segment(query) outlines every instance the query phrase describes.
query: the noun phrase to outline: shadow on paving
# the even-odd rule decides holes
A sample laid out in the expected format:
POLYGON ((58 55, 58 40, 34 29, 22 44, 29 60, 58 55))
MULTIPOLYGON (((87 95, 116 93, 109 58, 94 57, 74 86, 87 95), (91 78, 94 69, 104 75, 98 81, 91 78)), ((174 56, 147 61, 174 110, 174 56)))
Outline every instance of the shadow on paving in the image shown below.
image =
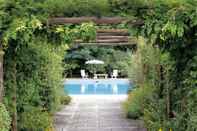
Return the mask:
POLYGON ((96 95, 94 96, 82 95, 80 96, 72 96, 73 99, 71 104, 68 106, 64 107, 61 111, 56 113, 55 118, 55 127, 56 131, 147 131, 143 127, 142 121, 126 119, 125 115, 122 109, 122 102, 126 99, 126 95, 116 95, 106 96, 96 95))

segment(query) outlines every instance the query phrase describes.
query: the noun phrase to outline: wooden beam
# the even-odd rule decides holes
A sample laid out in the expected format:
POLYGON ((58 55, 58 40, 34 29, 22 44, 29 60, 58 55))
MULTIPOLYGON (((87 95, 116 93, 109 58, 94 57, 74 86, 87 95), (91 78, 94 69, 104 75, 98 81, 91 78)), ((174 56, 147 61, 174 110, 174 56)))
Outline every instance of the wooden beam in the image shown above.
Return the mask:
POLYGON ((119 24, 126 20, 125 18, 119 17, 103 17, 99 18, 95 17, 56 17, 54 18, 50 18, 48 21, 49 24, 51 25, 55 24, 53 25, 64 24, 79 24, 85 22, 94 22, 96 24, 119 24))
POLYGON ((102 39, 104 40, 100 39, 96 39, 95 41, 85 42, 84 41, 79 39, 75 41, 76 44, 87 43, 85 44, 91 43, 89 44, 93 43, 96 44, 97 42, 98 46, 100 44, 104 44, 102 43, 111 45, 115 44, 114 45, 123 43, 124 46, 125 44, 128 45, 132 45, 137 44, 137 42, 136 38, 131 37, 133 38, 128 37, 128 38, 122 40, 120 39, 102 39))
POLYGON ((128 36, 112 36, 108 35, 110 36, 106 35, 108 36, 104 36, 100 35, 102 36, 97 36, 96 39, 104 40, 105 39, 122 39, 120 40, 124 39, 128 39, 128 36))
POLYGON ((97 36, 129 36, 129 34, 127 33, 97 33, 97 36))
POLYGON ((128 44, 128 38, 126 39, 108 39, 102 40, 98 39, 97 38, 96 43, 123 43, 127 42, 128 44))
MULTIPOLYGON (((104 43, 114 44, 117 43, 125 43, 132 44, 130 43, 135 44, 137 44, 137 42, 136 38, 132 37, 126 37, 124 38, 119 38, 105 39, 99 39, 97 38, 96 40, 87 42, 85 43, 99 43, 97 44, 104 43)), ((80 39, 76 40, 75 39, 75 43, 79 44, 80 43, 84 43, 84 41, 80 39)))
POLYGON ((98 29, 97 32, 97 36, 129 36, 128 30, 124 29, 98 29))
POLYGON ((73 44, 70 48, 72 49, 76 49, 83 46, 136 46, 136 43, 130 43, 132 42, 127 43, 129 42, 115 43, 97 43, 93 42, 91 43, 79 43, 73 44))
MULTIPOLYGON (((90 43, 120 43, 127 42, 128 44, 129 38, 125 38, 127 39, 97 39, 94 41, 90 41, 90 43)), ((82 43, 85 41, 78 39, 80 40, 75 40, 75 43, 82 43)), ((88 42, 87 41, 87 43, 88 43, 88 42)))
POLYGON ((99 45, 104 46, 106 45, 107 46, 115 46, 128 45, 137 45, 133 43, 124 42, 120 43, 98 43, 92 42, 90 43, 78 43, 73 45, 78 46, 92 45, 96 45, 101 46, 99 45))
POLYGON ((105 42, 100 43, 96 42, 84 42, 80 40, 78 40, 78 43, 76 40, 75 44, 71 44, 73 45, 69 48, 76 49, 74 48, 78 48, 82 46, 96 46, 94 45, 99 46, 136 46, 137 42, 137 39, 133 37, 129 37, 128 39, 130 40, 127 42, 117 42, 119 43, 115 42, 114 43, 110 42, 112 43, 108 42, 104 43, 105 42))
POLYGON ((128 33, 128 30, 126 29, 99 29, 98 28, 97 33, 124 33, 122 34, 127 33, 128 33))

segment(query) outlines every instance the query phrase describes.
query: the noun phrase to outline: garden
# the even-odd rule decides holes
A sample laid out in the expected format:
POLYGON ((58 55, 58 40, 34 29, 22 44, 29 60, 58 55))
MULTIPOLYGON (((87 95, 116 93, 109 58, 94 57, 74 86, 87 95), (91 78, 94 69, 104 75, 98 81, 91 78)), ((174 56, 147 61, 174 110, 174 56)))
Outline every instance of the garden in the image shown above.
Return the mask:
MULTIPOLYGON (((112 69, 119 69, 121 77, 128 77, 134 83, 134 89, 128 93, 128 99, 124 102, 123 107, 128 118, 142 120, 148 131, 197 131, 197 0, 83 0, 0 0, 0 131, 36 131, 53 130, 53 115, 65 105, 69 103, 71 98, 63 92, 64 86, 62 80, 66 77, 78 77, 77 72, 85 66, 83 64, 87 59, 98 58, 106 61, 104 65, 97 69, 100 72, 108 72, 112 69), (89 45, 80 46, 75 50, 74 46, 78 46, 76 41, 82 41, 85 43, 93 43, 97 38, 96 34, 98 29, 106 29, 127 30, 129 35, 128 43, 132 43, 131 38, 135 38, 136 42, 134 44, 125 46, 105 46, 89 45), (98 24, 93 20, 64 24, 60 21, 55 23, 52 18, 91 18, 93 17, 98 19, 107 18, 116 18, 121 19, 121 22, 113 22, 106 24, 98 24)), ((91 73, 89 66, 84 68, 91 73)))

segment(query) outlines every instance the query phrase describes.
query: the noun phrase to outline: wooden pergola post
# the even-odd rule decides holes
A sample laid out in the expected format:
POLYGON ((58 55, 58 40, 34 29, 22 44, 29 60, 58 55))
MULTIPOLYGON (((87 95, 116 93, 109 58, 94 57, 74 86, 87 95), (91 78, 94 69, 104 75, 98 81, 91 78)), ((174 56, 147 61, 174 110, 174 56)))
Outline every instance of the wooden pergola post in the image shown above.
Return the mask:
POLYGON ((0 102, 2 102, 3 98, 3 93, 4 95, 3 91, 4 93, 3 80, 3 59, 4 53, 1 49, 0 51, 0 102))

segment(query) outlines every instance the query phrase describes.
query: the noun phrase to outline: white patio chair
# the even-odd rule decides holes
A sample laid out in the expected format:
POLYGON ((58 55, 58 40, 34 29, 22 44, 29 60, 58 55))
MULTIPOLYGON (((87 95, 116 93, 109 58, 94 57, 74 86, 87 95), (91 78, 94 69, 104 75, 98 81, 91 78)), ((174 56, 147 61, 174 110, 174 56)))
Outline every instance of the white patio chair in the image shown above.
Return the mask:
POLYGON ((81 70, 80 73, 81 71, 81 77, 83 78, 87 78, 88 76, 87 74, 86 76, 85 70, 81 70))
POLYGON ((94 74, 94 77, 92 78, 97 79, 98 78, 97 74, 94 74))
POLYGON ((117 78, 118 76, 118 70, 113 70, 112 76, 111 77, 113 78, 117 78))

